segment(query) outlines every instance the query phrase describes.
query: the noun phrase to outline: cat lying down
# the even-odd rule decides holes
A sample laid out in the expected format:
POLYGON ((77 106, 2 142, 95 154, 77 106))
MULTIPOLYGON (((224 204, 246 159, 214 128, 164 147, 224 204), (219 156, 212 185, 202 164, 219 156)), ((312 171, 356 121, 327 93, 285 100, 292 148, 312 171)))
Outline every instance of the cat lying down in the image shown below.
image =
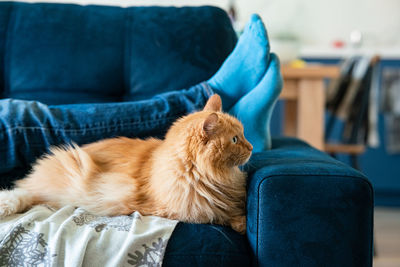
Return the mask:
POLYGON ((151 138, 144 140, 121 137, 108 139, 82 146, 55 147, 51 149, 51 153, 39 159, 33 166, 32 172, 23 179, 17 181, 14 190, 0 192, 0 217, 23 211, 36 204, 45 204, 57 208, 69 205, 80 207, 96 215, 114 216, 130 214, 137 210, 143 215, 154 215, 191 223, 211 223, 231 226, 235 230, 244 234, 246 229, 245 205, 246 189, 246 174, 237 167, 246 163, 251 155, 252 146, 244 137, 242 124, 235 118, 221 111, 222 104, 219 95, 212 95, 203 110, 178 119, 168 131, 164 140, 151 138))

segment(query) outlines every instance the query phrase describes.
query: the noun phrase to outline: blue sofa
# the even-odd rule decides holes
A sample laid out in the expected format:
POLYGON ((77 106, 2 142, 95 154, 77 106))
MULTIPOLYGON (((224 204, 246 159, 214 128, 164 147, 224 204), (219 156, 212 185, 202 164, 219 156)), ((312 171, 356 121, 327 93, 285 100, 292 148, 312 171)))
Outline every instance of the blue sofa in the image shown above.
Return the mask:
MULTIPOLYGON (((0 2, 0 98, 13 98, 35 100, 52 105, 62 104, 127 101, 144 99, 158 93, 188 87, 211 77, 232 50, 237 39, 226 13, 216 7, 132 7, 128 8, 61 4, 35 4, 0 2)), ((249 172, 247 210, 247 235, 243 236, 226 227, 179 223, 169 242, 164 260, 164 266, 372 266, 373 222, 373 189, 364 175, 335 160, 323 153, 296 139, 279 138, 273 140, 273 148, 269 151, 254 154, 245 169, 249 172)))

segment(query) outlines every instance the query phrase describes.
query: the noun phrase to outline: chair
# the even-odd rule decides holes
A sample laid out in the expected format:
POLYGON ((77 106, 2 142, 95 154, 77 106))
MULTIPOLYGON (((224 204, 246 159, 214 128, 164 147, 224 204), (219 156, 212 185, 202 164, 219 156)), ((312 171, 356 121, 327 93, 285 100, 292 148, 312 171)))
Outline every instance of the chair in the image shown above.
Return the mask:
MULTIPOLYGON (((186 88, 210 77, 216 71, 233 48, 237 39, 228 17, 223 10, 213 7, 137 7, 85 6, 62 4, 0 2, 0 61, 4 68, 0 68, 0 97, 36 100, 52 105, 78 103, 116 102, 143 99, 164 91, 186 88)), ((245 168, 248 172, 247 211, 247 234, 243 236, 226 227, 203 224, 179 223, 169 240, 163 262, 165 266, 372 266, 373 189, 370 183, 363 174, 294 138, 277 138, 272 141, 272 149, 261 153, 255 153, 245 168)))
POLYGON ((327 98, 327 108, 331 114, 327 123, 325 151, 335 157, 339 154, 345 154, 349 155, 351 166, 357 169, 360 169, 358 160, 358 156, 364 153, 367 145, 369 129, 369 104, 371 100, 371 96, 372 77, 379 61, 379 55, 372 57, 352 57, 344 61, 342 65, 341 77, 336 81, 330 89, 327 98), (328 139, 335 135, 333 127, 338 123, 338 118, 343 121, 343 127, 342 131, 339 135, 339 141, 333 142, 328 139))

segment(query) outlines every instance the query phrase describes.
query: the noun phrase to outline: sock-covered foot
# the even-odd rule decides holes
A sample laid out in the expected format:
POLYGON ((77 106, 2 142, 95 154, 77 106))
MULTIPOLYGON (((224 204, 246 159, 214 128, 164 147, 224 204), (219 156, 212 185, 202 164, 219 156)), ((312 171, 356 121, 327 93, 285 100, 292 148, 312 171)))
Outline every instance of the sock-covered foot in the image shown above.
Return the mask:
POLYGON ((223 104, 223 109, 226 110, 232 106, 238 99, 247 93, 257 85, 265 73, 269 59, 269 52, 270 48, 267 33, 261 18, 257 15, 253 14, 247 24, 243 33, 240 37, 237 44, 232 52, 214 76, 209 80, 207 82, 215 92, 221 96, 223 104))
POLYGON ((279 60, 275 54, 271 53, 270 58, 270 62, 266 73, 258 85, 252 90, 238 101, 229 111, 229 113, 237 117, 242 123, 244 127, 245 136, 254 147, 253 151, 258 152, 270 149, 271 147, 270 124, 271 115, 275 104, 282 89, 282 76, 281 76, 279 60))

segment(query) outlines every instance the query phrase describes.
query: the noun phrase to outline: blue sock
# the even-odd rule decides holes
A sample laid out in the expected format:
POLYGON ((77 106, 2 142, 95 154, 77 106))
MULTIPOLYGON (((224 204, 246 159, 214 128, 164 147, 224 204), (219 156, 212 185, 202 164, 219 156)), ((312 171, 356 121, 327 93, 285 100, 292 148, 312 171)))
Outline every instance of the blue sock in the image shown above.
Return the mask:
POLYGON ((223 109, 227 110, 243 96, 256 86, 265 73, 269 59, 269 52, 270 48, 267 33, 263 23, 258 15, 253 14, 246 26, 242 35, 241 35, 235 48, 217 72, 211 79, 207 81, 214 91, 221 96, 223 104, 223 109))
POLYGON ((270 62, 265 75, 256 87, 238 101, 228 112, 236 117, 243 123, 245 136, 254 147, 253 151, 258 152, 270 149, 271 147, 270 124, 271 115, 275 104, 282 89, 282 76, 281 76, 279 60, 275 54, 271 53, 270 56, 270 62))

